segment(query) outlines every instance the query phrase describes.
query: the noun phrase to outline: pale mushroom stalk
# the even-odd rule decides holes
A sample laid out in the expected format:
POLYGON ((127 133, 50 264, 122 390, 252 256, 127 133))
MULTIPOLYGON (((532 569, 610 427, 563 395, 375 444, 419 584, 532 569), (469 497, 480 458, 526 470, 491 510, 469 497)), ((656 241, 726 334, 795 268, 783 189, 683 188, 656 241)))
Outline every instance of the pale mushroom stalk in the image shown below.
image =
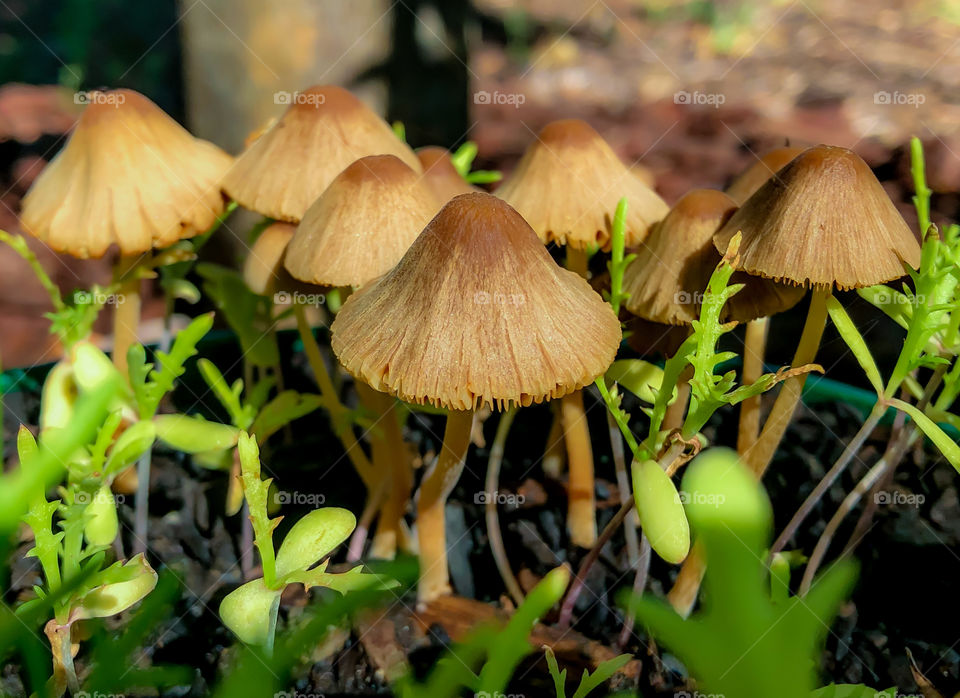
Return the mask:
MULTIPOLYGON (((765 347, 769 324, 768 318, 759 318, 746 323, 742 375, 740 383, 744 385, 752 384, 763 374, 765 347)), ((757 395, 746 399, 741 404, 738 429, 737 448, 738 453, 744 454, 751 448, 758 438, 760 427, 761 396, 757 395)))
POLYGON ((119 283, 117 298, 114 311, 113 326, 114 341, 113 354, 114 365, 125 379, 128 377, 127 362, 128 349, 137 342, 141 308, 139 264, 142 255, 121 256, 116 265, 116 277, 119 283))
MULTIPOLYGON (((774 454, 798 405, 807 375, 804 373, 788 378, 783 384, 760 434, 753 446, 743 454, 746 464, 758 478, 762 477, 774 454)), ((795 367, 813 363, 826 325, 827 311, 826 301, 833 291, 829 288, 813 288, 806 321, 792 363, 795 367)))
POLYGON ((450 410, 447 418, 442 445, 436 460, 421 483, 417 505, 417 534, 419 546, 420 578, 418 597, 421 601, 428 601, 451 592, 447 562, 447 542, 445 526, 445 507, 447 499, 461 475, 470 441, 474 411, 450 410))
POLYGON ((402 521, 413 484, 413 476, 396 411, 396 401, 390 396, 375 390, 359 381, 357 387, 364 403, 374 411, 378 433, 372 435, 375 466, 378 470, 378 475, 390 483, 382 504, 375 534, 371 546, 371 557, 383 559, 394 559, 401 534, 402 521))

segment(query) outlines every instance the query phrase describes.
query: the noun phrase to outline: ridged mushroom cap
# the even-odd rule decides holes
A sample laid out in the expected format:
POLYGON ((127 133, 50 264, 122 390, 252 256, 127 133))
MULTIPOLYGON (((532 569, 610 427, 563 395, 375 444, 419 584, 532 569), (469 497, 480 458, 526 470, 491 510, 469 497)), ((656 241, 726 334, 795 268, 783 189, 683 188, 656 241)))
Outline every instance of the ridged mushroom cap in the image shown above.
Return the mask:
POLYGON ((524 219, 508 205, 490 194, 464 194, 447 203, 388 274, 349 297, 332 325, 332 347, 345 369, 372 387, 413 403, 427 403, 455 410, 469 410, 485 403, 492 406, 526 405, 561 396, 583 387, 602 374, 614 359, 621 337, 619 322, 608 305, 579 275, 558 267, 524 219))
POLYGON ((734 179, 724 192, 740 206, 769 179, 796 157, 803 152, 804 148, 787 146, 770 150, 760 157, 749 167, 734 179))
POLYGON ((610 147, 594 129, 583 121, 573 119, 552 122, 543 128, 537 138, 527 149, 514 171, 495 193, 514 207, 530 224, 544 243, 552 242, 582 249, 594 245, 608 247, 613 216, 620 198, 627 197, 626 242, 629 247, 638 244, 646 237, 651 225, 665 216, 669 208, 660 197, 625 166, 610 147))
MULTIPOLYGON (((698 318, 703 295, 711 275, 722 258, 713 245, 713 235, 738 208, 725 193, 713 190, 692 190, 680 199, 637 250, 637 256, 630 264, 624 274, 624 290, 630 294, 625 307, 633 314, 655 323, 677 325, 690 323, 698 318)), ((790 308, 802 298, 804 290, 736 272, 730 283, 742 283, 746 286, 729 299, 724 310, 724 317, 741 322, 774 314, 790 308)))
POLYGON ((285 282, 289 275, 283 267, 283 262, 286 249, 297 227, 288 223, 274 222, 262 231, 250 250, 244 263, 243 272, 244 281, 253 292, 260 295, 270 295, 278 286, 278 282, 285 282))
POLYGON ((416 154, 423 170, 422 179, 427 187, 442 204, 461 194, 481 191, 480 189, 466 182, 453 165, 450 152, 442 147, 434 146, 417 149, 416 154))
POLYGON ((439 204, 414 171, 393 155, 378 155, 361 158, 343 170, 304 215, 288 248, 284 265, 295 279, 313 284, 331 286, 360 286, 390 270, 400 259, 438 209, 439 204))
POLYGON ((396 136, 388 124, 348 91, 337 86, 315 86, 297 94, 282 117, 254 140, 238 158, 223 182, 223 191, 244 207, 278 220, 298 222, 313 203, 341 171, 356 160, 369 155, 389 154, 397 157, 418 172, 420 165, 413 151, 396 136))
POLYGON ((713 238, 717 249, 723 251, 736 232, 741 231, 740 268, 751 274, 804 286, 851 288, 866 287, 901 277, 904 273, 903 263, 916 268, 920 260, 920 245, 865 162, 850 150, 840 147, 821 145, 808 149, 768 180, 737 211, 713 238))
POLYGON ((233 159, 213 144, 197 139, 142 94, 126 89, 90 93, 90 99, 65 146, 40 174, 23 200, 21 215, 23 227, 54 250, 80 258, 102 257, 114 243, 123 255, 141 254, 153 248, 162 248, 207 230, 225 209, 219 186, 233 159))

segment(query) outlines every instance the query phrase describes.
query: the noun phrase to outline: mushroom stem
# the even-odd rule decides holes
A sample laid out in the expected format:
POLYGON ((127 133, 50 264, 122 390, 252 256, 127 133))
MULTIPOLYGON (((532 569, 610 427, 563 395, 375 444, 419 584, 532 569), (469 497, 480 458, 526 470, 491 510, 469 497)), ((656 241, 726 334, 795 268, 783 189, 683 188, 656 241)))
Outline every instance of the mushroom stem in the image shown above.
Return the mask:
POLYGON ((417 507, 417 532, 419 545, 420 573, 418 597, 421 602, 428 602, 451 592, 447 562, 447 545, 445 527, 445 504, 462 471, 470 441, 474 411, 459 411, 451 410, 448 414, 441 451, 421 483, 417 507))
MULTIPOLYGON (((767 318, 758 318, 747 323, 745 334, 743 365, 741 380, 741 385, 750 385, 760 378, 763 373, 765 348, 769 322, 767 318)), ((760 431, 760 419, 761 397, 757 395, 746 399, 741 404, 737 443, 737 453, 744 454, 750 450, 757 439, 760 431)))
POLYGON ((373 491, 376 481, 376 471, 357 440, 351 424, 343 424, 341 418, 344 409, 340 402, 315 337, 307 320, 303 305, 293 303, 299 332, 308 361, 315 375, 321 398, 327 411, 335 432, 342 444, 346 454, 369 491, 373 491))
POLYGON ((137 272, 140 256, 124 256, 119 259, 115 268, 115 277, 119 283, 114 315, 113 340, 114 340, 113 357, 114 365, 126 380, 128 376, 127 354, 130 347, 137 342, 141 308, 140 289, 140 279, 137 272))
POLYGON ((517 409, 510 409, 502 414, 497 429, 495 437, 490 449, 485 485, 487 495, 485 499, 485 517, 490 547, 497 567, 507 590, 518 606, 524 602, 524 594, 511 568, 503 541, 497 510, 497 499, 495 495, 499 486, 499 476, 504 454, 506 440, 517 409))
POLYGON ((542 463, 544 474, 555 480, 559 480, 562 474, 566 458, 562 421, 560 413, 559 403, 552 403, 552 416, 551 427, 548 435, 542 463))
POLYGON ((568 517, 567 526, 571 541, 575 545, 589 548, 595 543, 597 534, 595 511, 594 484, 594 467, 590 437, 584 406, 582 391, 577 391, 561 397, 561 415, 569 463, 568 472, 568 517))
MULTIPOLYGON (((806 373, 786 379, 783 384, 761 432, 753 446, 743 454, 745 462, 758 479, 762 477, 780 443, 800 399, 802 390, 807 377, 806 373)), ((826 301, 831 296, 831 288, 814 288, 804 328, 792 362, 792 366, 802 366, 814 361, 826 323, 827 311, 826 301)))
POLYGON ((403 518, 412 487, 413 476, 397 413, 395 400, 387 394, 367 388, 371 396, 363 398, 375 409, 377 417, 376 425, 382 429, 382 436, 374 438, 374 454, 376 468, 381 469, 381 476, 389 481, 389 487, 379 517, 370 552, 373 558, 393 559, 396 554, 403 518), (381 455, 382 463, 376 465, 377 455, 381 455))
POLYGON ((706 567, 703 551, 699 544, 695 544, 690 553, 684 561, 674 583, 667 596, 669 603, 680 616, 687 618, 692 610, 698 594, 706 567))
MULTIPOLYGON (((577 391, 561 398, 561 418, 568 459, 568 514, 567 527, 572 543, 578 546, 589 548, 595 543, 597 536, 594 490, 594 466, 591 440, 585 414, 582 391, 577 391)), ((566 267, 586 279, 588 275, 588 256, 586 250, 567 246, 566 267)))

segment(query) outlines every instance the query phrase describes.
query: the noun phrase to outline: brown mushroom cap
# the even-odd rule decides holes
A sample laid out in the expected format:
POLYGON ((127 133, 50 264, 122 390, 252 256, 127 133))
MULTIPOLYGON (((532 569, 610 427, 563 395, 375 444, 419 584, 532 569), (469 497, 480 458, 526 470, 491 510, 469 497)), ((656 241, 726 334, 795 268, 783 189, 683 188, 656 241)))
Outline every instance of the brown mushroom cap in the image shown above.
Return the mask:
MULTIPOLYGON (((713 244, 713 235, 737 209, 736 204, 724 192, 702 189, 691 191, 679 200, 663 220, 655 225, 650 235, 637 251, 637 257, 628 267, 624 276, 624 290, 630 294, 625 306, 631 313, 654 323, 674 325, 688 324, 699 317, 702 297, 710 278, 722 258, 713 244)), ((804 293, 803 289, 736 272, 730 283, 742 283, 746 286, 729 299, 724 309, 724 318, 742 322, 784 311, 798 302, 804 293)))
POLYGON ((233 158, 212 144, 195 138, 145 96, 125 89, 90 93, 90 101, 64 147, 39 175, 23 201, 21 217, 24 228, 53 249, 79 258, 100 257, 115 243, 123 255, 133 255, 168 246, 183 238, 191 237, 209 228, 225 208, 219 185, 233 158))
POLYGON ((344 168, 360 158, 370 155, 387 154, 394 155, 418 172, 421 167, 412 150, 396 136, 388 124, 348 91, 336 86, 314 86, 300 93, 278 121, 270 127, 241 154, 223 182, 223 190, 241 205, 269 217, 290 222, 298 222, 309 207, 344 168))
POLYGON ((391 154, 361 158, 344 169, 321 196, 307 211, 288 247, 284 265, 294 278, 313 284, 332 286, 360 286, 390 270, 400 259, 438 209, 438 203, 413 170, 391 154))
POLYGON ((461 194, 482 191, 465 181, 453 165, 450 152, 442 147, 428 146, 417 150, 416 154, 423 171, 422 179, 427 187, 442 204, 461 194))
POLYGON ((537 139, 527 149, 515 170, 495 193, 519 211, 545 243, 553 241, 576 248, 586 248, 593 245, 608 247, 613 216, 620 198, 627 197, 626 240, 628 246, 639 244, 646 236, 651 225, 665 216, 669 208, 662 199, 627 168, 598 133, 584 121, 572 119, 552 122, 542 129, 537 139))
POLYGON ((732 237, 740 230, 743 235, 740 251, 740 267, 748 273, 805 286, 852 288, 872 286, 904 275, 903 263, 916 268, 920 260, 920 247, 916 239, 865 162, 850 150, 840 147, 821 145, 806 150, 764 184, 720 229, 714 239, 717 250, 724 250, 732 237))
POLYGON ((573 392, 602 374, 614 359, 621 338, 620 325, 610 308, 580 276, 557 266, 528 224, 508 205, 490 194, 462 194, 445 205, 390 273, 351 296, 339 312, 332 328, 332 348, 346 369, 360 380, 411 403, 427 403, 463 411, 486 403, 492 406, 527 405, 573 392))
POLYGON ((283 264, 285 251, 296 230, 296 226, 287 223, 275 222, 263 230, 250 250, 244 264, 243 277, 248 287, 255 293, 261 295, 271 294, 278 286, 278 282, 283 282, 288 276, 283 264))
POLYGON ((726 190, 726 194, 740 206, 769 179, 796 157, 803 152, 805 148, 785 146, 768 151, 732 181, 726 190))

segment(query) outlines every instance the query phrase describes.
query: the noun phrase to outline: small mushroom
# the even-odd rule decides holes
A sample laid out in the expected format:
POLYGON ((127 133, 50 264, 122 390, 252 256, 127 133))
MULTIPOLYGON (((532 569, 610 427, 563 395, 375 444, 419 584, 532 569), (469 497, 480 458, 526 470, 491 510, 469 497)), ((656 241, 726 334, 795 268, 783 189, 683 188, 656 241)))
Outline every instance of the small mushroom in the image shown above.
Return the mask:
MULTIPOLYGON (((587 277, 587 249, 609 246, 613 216, 620 199, 626 197, 628 203, 625 229, 626 245, 633 246, 640 243, 647 235, 651 225, 667 213, 668 207, 658 195, 621 162, 612 149, 593 128, 580 119, 554 121, 541 130, 536 140, 527 149, 513 173, 496 192, 525 218, 544 243, 567 245, 567 267, 587 277)), ((567 522, 572 541, 577 545, 589 547, 596 541, 596 520, 594 498, 594 468, 591 442, 581 394, 575 392, 564 399, 558 417, 563 423, 563 432, 568 454, 570 505, 567 522)))
POLYGON ((278 290, 284 290, 290 287, 291 280, 283 265, 286 249, 296 230, 296 226, 288 223, 276 222, 266 227, 257 238, 250 250, 243 267, 243 277, 246 284, 254 293, 266 296, 274 294, 278 290))
POLYGON ((238 158, 223 182, 223 191, 244 207, 278 220, 298 222, 309 207, 345 167, 365 155, 393 154, 417 172, 421 167, 412 150, 395 135, 390 126, 347 90, 336 86, 315 86, 298 93, 281 118, 256 138, 238 158))
POLYGON ((345 168, 305 213, 288 247, 284 266, 294 278, 308 283, 327 286, 360 286, 390 270, 400 259, 438 209, 437 200, 423 184, 418 174, 392 154, 362 157, 345 168))
POLYGON ((114 245, 120 250, 115 272, 121 284, 114 320, 114 362, 125 375, 127 350, 137 339, 140 309, 138 257, 155 248, 163 248, 207 230, 224 211, 224 201, 218 188, 233 159, 210 142, 195 138, 145 96, 129 89, 93 92, 65 146, 37 178, 23 200, 21 219, 24 228, 54 250, 82 259, 101 257, 114 245))
MULTIPOLYGON (((729 219, 713 238, 718 251, 724 251, 734 235, 742 233, 738 266, 747 273, 813 289, 807 319, 792 363, 795 367, 813 362, 826 322, 826 302, 834 287, 845 289, 871 286, 904 276, 906 264, 916 269, 920 260, 920 245, 865 162, 853 152, 843 147, 821 145, 809 148, 764 183, 729 219)), ((745 460, 758 477, 765 471, 794 411, 807 375, 801 374, 785 381, 756 443, 745 453, 745 460)))
POLYGON ((348 372, 372 387, 412 403, 428 403, 449 410, 443 444, 438 457, 424 477, 419 490, 417 524, 421 569, 419 596, 424 602, 449 592, 443 506, 463 469, 475 408, 484 405, 502 409, 515 405, 525 406, 569 394, 599 377, 614 359, 621 337, 618 319, 584 279, 557 266, 523 218, 507 204, 489 194, 473 193, 459 196, 448 202, 389 273, 350 296, 332 325, 332 348, 348 372))
POLYGON ((428 146, 417 150, 416 155, 423 169, 422 180, 427 187, 442 204, 461 194, 482 191, 466 181, 455 168, 448 150, 437 146, 428 146))

